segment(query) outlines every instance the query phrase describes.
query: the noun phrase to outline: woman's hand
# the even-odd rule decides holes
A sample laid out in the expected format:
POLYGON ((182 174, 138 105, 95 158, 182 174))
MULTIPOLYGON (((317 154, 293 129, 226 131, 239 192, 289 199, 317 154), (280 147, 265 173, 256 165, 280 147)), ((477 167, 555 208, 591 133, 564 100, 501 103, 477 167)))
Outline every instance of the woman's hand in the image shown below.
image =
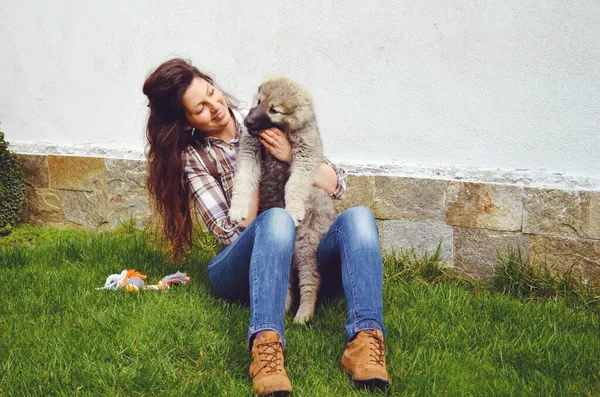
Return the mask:
POLYGON ((292 158, 292 150, 291 145, 286 135, 280 130, 276 128, 269 128, 271 129, 264 130, 259 133, 259 139, 260 141, 268 151, 273 156, 280 161, 290 163, 292 158))

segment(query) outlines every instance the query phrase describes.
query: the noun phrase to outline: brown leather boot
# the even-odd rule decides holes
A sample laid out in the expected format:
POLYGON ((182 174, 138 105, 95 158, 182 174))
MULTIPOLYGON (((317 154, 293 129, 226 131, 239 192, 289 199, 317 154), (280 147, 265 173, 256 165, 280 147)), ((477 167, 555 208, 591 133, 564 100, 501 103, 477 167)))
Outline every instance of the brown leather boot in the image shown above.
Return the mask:
POLYGON ((357 387, 382 388, 388 387, 390 383, 386 368, 385 357, 385 348, 382 331, 377 330, 365 330, 359 332, 351 342, 347 346, 344 352, 341 363, 343 367, 352 377, 357 387))
POLYGON ((260 396, 288 396, 292 390, 291 384, 284 367, 284 358, 282 350, 282 343, 277 333, 273 331, 264 331, 261 336, 253 341, 252 351, 253 361, 250 367, 250 375, 252 379, 255 392, 260 396))

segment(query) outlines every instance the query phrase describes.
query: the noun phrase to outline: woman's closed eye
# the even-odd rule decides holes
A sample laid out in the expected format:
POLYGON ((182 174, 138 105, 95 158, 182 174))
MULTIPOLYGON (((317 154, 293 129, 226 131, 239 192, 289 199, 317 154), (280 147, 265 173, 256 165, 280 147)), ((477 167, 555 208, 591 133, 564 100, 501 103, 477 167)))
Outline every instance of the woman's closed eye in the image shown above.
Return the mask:
MULTIPOLYGON (((205 108, 205 106, 203 105, 197 109, 194 113, 196 115, 198 115, 202 113, 205 108)), ((212 97, 216 90, 214 87, 212 87, 209 89, 208 96, 211 97, 212 97)))

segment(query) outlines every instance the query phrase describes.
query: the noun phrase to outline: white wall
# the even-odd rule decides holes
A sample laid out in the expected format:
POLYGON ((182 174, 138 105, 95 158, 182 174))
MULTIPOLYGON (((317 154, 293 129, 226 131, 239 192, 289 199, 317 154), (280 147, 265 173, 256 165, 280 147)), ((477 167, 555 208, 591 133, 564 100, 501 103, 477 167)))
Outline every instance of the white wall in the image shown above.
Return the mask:
POLYGON ((250 101, 261 79, 272 72, 285 73, 305 84, 313 92, 329 158, 349 163, 388 163, 540 170, 600 178, 600 2, 596 0, 481 0, 327 1, 203 1, 195 0, 125 1, 25 0, 0 2, 0 126, 13 144, 96 145, 109 149, 143 150, 146 103, 140 89, 146 76, 156 65, 172 56, 183 56, 215 75, 219 84, 242 100, 250 101))

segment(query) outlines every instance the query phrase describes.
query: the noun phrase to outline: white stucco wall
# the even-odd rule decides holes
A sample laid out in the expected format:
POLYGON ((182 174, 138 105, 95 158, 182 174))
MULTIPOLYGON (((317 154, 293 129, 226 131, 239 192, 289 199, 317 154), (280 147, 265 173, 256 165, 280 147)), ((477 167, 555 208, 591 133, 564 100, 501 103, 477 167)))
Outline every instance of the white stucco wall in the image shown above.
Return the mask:
POLYGON ((127 150, 140 153, 144 146, 144 123, 147 109, 141 86, 149 71, 171 56, 182 56, 215 75, 219 84, 242 100, 250 102, 261 79, 274 72, 287 74, 305 84, 313 93, 328 156, 337 162, 414 167, 425 163, 432 169, 463 167, 573 174, 590 179, 600 179, 600 2, 596 0, 507 0, 487 2, 477 0, 331 1, 203 1, 195 0, 125 1, 25 0, 0 2, 0 126, 15 148, 47 147, 57 150, 68 145, 84 152, 91 146, 117 152, 127 150))

